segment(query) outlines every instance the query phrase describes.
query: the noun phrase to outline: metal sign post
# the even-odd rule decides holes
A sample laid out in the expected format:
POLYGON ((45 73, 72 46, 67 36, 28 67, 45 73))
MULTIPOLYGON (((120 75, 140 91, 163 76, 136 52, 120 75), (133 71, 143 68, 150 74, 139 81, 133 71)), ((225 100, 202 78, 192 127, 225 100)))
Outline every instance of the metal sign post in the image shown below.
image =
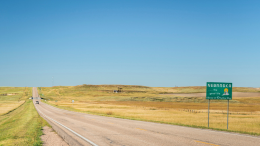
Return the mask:
POLYGON ((209 126, 209 117, 210 99, 219 100, 228 100, 227 111, 227 130, 228 128, 228 124, 229 108, 229 100, 232 100, 232 83, 216 82, 207 82, 206 88, 206 99, 208 99, 209 100, 208 105, 208 128, 209 126))
POLYGON ((210 98, 208 101, 208 129, 209 127, 209 114, 210 102, 210 98))
POLYGON ((228 123, 229 111, 229 101, 228 99, 227 110, 227 130, 228 128, 228 123))

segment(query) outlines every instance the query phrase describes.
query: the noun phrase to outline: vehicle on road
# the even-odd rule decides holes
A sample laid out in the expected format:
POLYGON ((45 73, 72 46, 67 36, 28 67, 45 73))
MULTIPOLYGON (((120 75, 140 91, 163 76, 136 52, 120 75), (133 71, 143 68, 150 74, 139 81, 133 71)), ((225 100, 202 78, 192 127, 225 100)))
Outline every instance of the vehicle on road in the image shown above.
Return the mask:
POLYGON ((36 104, 39 104, 39 101, 36 101, 36 104))

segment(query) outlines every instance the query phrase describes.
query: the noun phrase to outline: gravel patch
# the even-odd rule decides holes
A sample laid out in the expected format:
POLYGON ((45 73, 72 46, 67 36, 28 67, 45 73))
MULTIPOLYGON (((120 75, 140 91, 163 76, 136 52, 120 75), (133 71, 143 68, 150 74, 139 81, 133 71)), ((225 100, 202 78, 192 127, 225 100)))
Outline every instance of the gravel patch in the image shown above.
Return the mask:
POLYGON ((45 134, 41 136, 41 140, 43 141, 43 146, 69 146, 60 136, 53 131, 53 129, 47 126, 46 126, 44 127, 43 128, 43 134, 45 134))

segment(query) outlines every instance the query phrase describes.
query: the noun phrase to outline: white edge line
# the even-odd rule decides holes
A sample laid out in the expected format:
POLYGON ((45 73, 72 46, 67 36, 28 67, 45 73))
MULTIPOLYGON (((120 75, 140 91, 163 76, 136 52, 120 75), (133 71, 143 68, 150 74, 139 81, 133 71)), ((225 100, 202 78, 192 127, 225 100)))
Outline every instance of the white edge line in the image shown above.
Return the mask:
POLYGON ((40 111, 38 108, 37 109, 35 105, 35 109, 36 108, 38 112, 45 116, 47 118, 48 118, 53 121, 65 128, 73 133, 83 139, 88 142, 94 146, 98 146, 98 145, 87 139, 79 134, 75 132, 69 128, 56 121, 51 118, 47 116, 41 112, 40 111))

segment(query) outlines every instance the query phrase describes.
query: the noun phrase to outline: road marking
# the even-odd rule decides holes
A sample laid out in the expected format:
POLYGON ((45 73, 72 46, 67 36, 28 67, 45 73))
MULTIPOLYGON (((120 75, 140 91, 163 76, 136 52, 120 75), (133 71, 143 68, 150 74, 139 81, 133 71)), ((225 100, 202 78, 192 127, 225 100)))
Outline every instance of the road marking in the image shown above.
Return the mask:
POLYGON ((147 131, 147 130, 139 128, 134 128, 140 130, 147 131))
POLYGON ((46 117, 47 118, 55 122, 65 128, 73 133, 81 138, 89 143, 94 146, 99 146, 86 138, 75 132, 69 128, 56 121, 51 118, 47 116, 41 112, 40 111, 39 109, 35 107, 39 113, 40 113, 46 117))
POLYGON ((90 120, 94 120, 96 119, 92 119, 90 120))
POLYGON ((220 146, 215 144, 214 144, 201 141, 194 140, 196 141, 194 142, 202 143, 214 146, 220 146))

